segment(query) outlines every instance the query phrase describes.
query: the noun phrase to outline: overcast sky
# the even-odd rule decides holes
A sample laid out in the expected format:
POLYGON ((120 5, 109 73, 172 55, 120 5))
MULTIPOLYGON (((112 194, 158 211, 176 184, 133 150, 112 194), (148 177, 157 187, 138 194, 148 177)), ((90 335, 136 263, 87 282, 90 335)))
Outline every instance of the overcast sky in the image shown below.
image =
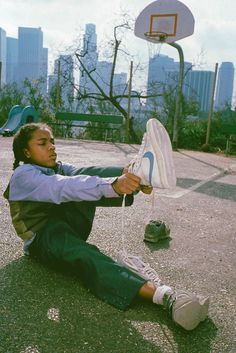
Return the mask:
MULTIPOLYGON (((17 37, 18 27, 41 27, 44 34, 44 47, 49 47, 49 59, 51 64, 57 54, 70 46, 78 38, 86 23, 94 23, 97 29, 98 41, 112 39, 112 27, 119 22, 121 12, 125 12, 134 18, 152 1, 144 0, 68 0, 0 0, 0 27, 6 30, 8 36, 17 37)), ((201 68, 209 69, 213 71, 216 62, 229 61, 233 62, 236 68, 236 0, 184 0, 183 2, 191 11, 195 19, 195 29, 193 35, 178 42, 182 47, 184 52, 185 60, 197 64, 201 63, 201 68)), ((129 50, 134 56, 134 62, 149 60, 148 59, 150 49, 145 41, 138 38, 131 34, 127 37, 129 50)), ((158 52, 171 56, 178 60, 177 51, 169 46, 165 44, 164 45, 155 47, 158 52)))

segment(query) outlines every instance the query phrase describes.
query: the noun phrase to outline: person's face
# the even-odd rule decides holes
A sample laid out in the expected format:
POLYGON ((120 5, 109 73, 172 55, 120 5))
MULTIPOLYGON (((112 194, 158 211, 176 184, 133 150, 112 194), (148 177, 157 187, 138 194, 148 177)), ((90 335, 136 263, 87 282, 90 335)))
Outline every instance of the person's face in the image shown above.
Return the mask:
POLYGON ((40 166, 52 168, 55 167, 57 155, 55 151, 54 139, 52 134, 51 131, 45 128, 39 128, 33 133, 32 138, 28 141, 28 145, 24 152, 29 161, 34 164, 40 165, 40 166))

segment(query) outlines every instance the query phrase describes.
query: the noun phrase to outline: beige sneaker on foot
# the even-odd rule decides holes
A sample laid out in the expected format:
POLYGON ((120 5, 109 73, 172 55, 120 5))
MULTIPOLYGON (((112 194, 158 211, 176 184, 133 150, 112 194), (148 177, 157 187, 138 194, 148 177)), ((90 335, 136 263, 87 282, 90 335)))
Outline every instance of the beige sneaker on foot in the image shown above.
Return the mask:
POLYGON ((171 309, 172 317, 174 322, 181 326, 186 330, 192 330, 197 327, 199 323, 205 320, 208 314, 209 302, 209 297, 205 298, 200 298, 200 297, 185 291, 177 291, 170 295, 169 300, 168 298, 165 305, 165 298, 164 301, 164 306, 167 306, 168 309, 171 309), (171 308, 169 307, 171 304, 171 308))

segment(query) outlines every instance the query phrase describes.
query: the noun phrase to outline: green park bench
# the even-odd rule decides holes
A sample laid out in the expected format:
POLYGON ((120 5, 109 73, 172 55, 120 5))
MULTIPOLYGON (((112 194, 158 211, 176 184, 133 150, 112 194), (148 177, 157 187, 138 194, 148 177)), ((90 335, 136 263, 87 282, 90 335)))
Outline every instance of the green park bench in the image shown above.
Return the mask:
POLYGON ((75 113, 61 112, 57 112, 55 115, 56 121, 49 125, 55 125, 61 127, 65 127, 63 132, 64 137, 68 137, 72 127, 76 127, 90 129, 98 129, 102 130, 103 140, 106 141, 111 140, 109 141, 114 141, 114 131, 118 136, 119 141, 121 141, 121 131, 124 124, 124 119, 122 115, 109 115, 95 114, 75 113))

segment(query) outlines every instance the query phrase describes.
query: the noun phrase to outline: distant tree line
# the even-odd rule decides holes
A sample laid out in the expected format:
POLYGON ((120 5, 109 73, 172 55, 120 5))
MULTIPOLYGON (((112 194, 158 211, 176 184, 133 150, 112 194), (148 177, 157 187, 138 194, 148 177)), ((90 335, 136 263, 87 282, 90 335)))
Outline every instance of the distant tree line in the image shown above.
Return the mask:
MULTIPOLYGON (((124 31, 132 29, 128 21, 125 20, 122 24, 114 27, 113 38, 109 43, 111 50, 112 68, 109 80, 109 92, 105 93, 93 73, 94 70, 89 70, 83 59, 86 54, 83 50, 77 47, 73 52, 74 58, 77 63, 76 69, 82 73, 87 75, 88 79, 92 82, 95 88, 94 92, 86 92, 85 87, 80 87, 73 82, 71 84, 75 92, 75 96, 70 98, 74 100, 79 104, 87 101, 86 107, 88 113, 114 114, 119 113, 123 115, 126 122, 124 132, 125 138, 125 142, 134 143, 140 143, 145 127, 145 122, 148 118, 155 117, 161 121, 166 127, 172 141, 176 127, 178 130, 178 148, 195 149, 204 149, 207 125, 207 119, 197 118, 193 120, 188 117, 199 117, 199 104, 193 99, 187 99, 182 95, 180 102, 181 104, 181 112, 176 125, 173 120, 175 115, 177 83, 171 87, 165 87, 162 93, 150 94, 134 91, 127 93, 127 89, 123 94, 115 95, 113 90, 114 84, 114 74, 116 70, 117 60, 119 54, 130 56, 121 46, 124 31), (135 99, 144 100, 148 98, 150 103, 153 99, 153 104, 149 104, 147 112, 142 109, 138 110, 131 116, 129 111, 123 107, 121 102, 123 98, 132 100, 135 99), (161 97, 161 110, 157 103, 157 97, 161 97)), ((15 84, 3 86, 0 91, 0 126, 2 126, 7 119, 10 109, 15 105, 33 105, 38 113, 41 120, 50 124, 55 122, 55 114, 57 110, 64 111, 67 109, 63 106, 62 91, 63 87, 59 84, 54 86, 51 90, 48 95, 43 94, 40 88, 42 84, 41 79, 32 81, 26 79, 21 89, 15 84)), ((224 111, 215 112, 212 119, 210 137, 210 149, 215 150, 219 149, 223 151, 231 130, 225 126, 236 127, 236 111, 231 109, 231 107, 227 107, 224 111)), ((97 139, 102 139, 101 131, 94 129, 87 129, 82 137, 97 139)), ((54 130, 57 135, 64 134, 61 129, 54 130)))

